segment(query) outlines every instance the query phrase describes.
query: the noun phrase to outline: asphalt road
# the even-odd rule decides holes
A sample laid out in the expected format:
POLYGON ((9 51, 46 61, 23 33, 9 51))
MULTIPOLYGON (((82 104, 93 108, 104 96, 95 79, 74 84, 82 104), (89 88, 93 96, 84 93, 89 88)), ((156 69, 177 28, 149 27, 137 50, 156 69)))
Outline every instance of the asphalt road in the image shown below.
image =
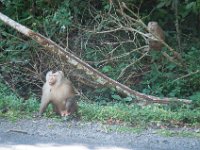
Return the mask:
POLYGON ((8 121, 8 119, 0 118, 0 150, 52 150, 56 149, 63 150, 69 149, 78 150, 102 150, 106 149, 111 150, 111 149, 118 150, 176 150, 200 150, 200 138, 176 137, 165 137, 155 134, 155 132, 150 129, 139 134, 127 133, 120 133, 113 131, 107 131, 107 126, 103 125, 99 123, 85 123, 78 121, 73 120, 69 121, 64 121, 48 119, 43 118, 31 119, 22 119, 14 122, 12 121, 8 121))

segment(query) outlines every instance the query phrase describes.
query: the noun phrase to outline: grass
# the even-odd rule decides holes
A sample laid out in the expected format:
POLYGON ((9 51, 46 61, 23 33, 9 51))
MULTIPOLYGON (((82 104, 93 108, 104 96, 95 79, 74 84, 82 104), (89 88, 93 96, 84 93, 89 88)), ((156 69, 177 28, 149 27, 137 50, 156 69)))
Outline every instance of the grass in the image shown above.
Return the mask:
POLYGON ((80 104, 80 111, 81 115, 84 120, 97 120, 111 122, 126 122, 130 123, 135 126, 144 126, 148 124, 149 123, 155 122, 155 123, 159 122, 165 124, 174 124, 178 125, 183 123, 193 125, 191 124, 199 123, 200 121, 200 112, 197 108, 197 110, 191 110, 188 108, 180 108, 176 111, 171 111, 170 109, 166 109, 165 107, 157 105, 150 105, 145 107, 141 107, 136 105, 127 105, 118 103, 116 104, 109 104, 106 106, 100 106, 94 103, 95 104, 90 104, 83 102, 81 103, 80 104))
POLYGON ((111 131, 122 133, 133 133, 138 134, 143 132, 144 128, 139 127, 139 128, 127 126, 122 125, 118 125, 116 126, 104 126, 104 130, 108 132, 113 132, 111 131))
MULTIPOLYGON (((127 124, 131 127, 140 128, 145 128, 149 126, 154 127, 178 127, 187 125, 190 126, 199 126, 200 122, 200 113, 199 108, 194 109, 190 109, 189 107, 184 106, 180 106, 175 109, 171 109, 169 106, 157 105, 150 105, 143 107, 133 104, 129 105, 121 103, 107 103, 107 105, 100 105, 97 103, 90 103, 83 101, 79 101, 79 111, 78 113, 83 121, 100 121, 107 124, 119 124, 117 125, 127 124)), ((32 98, 28 100, 24 101, 11 92, 4 84, 0 84, 0 116, 11 118, 13 120, 24 117, 29 117, 33 116, 33 113, 37 112, 39 107, 39 100, 32 98), (6 108, 8 111, 3 112, 6 108)), ((49 107, 44 116, 50 117, 54 117, 56 116, 52 113, 52 109, 53 108, 49 107)), ((132 130, 131 129, 123 128, 119 128, 115 130, 122 131, 132 130)))
POLYGON ((195 137, 199 138, 200 137, 200 133, 197 129, 197 131, 190 130, 192 131, 182 131, 174 130, 176 131, 163 129, 162 130, 158 130, 156 133, 161 135, 163 136, 170 137, 174 137, 174 136, 178 137, 176 136, 181 137, 195 137))

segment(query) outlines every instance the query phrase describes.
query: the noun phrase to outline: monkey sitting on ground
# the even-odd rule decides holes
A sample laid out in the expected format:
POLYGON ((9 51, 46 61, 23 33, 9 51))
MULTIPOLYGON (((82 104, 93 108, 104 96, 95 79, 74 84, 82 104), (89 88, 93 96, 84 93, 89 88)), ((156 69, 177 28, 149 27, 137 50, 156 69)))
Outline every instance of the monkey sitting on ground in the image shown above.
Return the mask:
MULTIPOLYGON (((165 39, 164 31, 162 29, 157 22, 153 21, 150 21, 148 24, 147 29, 148 27, 148 31, 157 37, 164 41, 165 39)), ((154 37, 150 37, 152 38, 149 38, 149 47, 150 51, 152 49, 161 51, 163 46, 163 43, 159 41, 159 40, 154 37)))
POLYGON ((67 116, 77 111, 77 105, 76 101, 73 97, 75 96, 75 93, 73 87, 71 83, 68 79, 64 77, 64 73, 62 71, 58 71, 54 73, 51 71, 49 71, 46 75, 46 81, 42 89, 42 96, 40 108, 39 113, 40 117, 46 109, 49 103, 52 103, 53 105, 53 111, 62 116, 67 116))

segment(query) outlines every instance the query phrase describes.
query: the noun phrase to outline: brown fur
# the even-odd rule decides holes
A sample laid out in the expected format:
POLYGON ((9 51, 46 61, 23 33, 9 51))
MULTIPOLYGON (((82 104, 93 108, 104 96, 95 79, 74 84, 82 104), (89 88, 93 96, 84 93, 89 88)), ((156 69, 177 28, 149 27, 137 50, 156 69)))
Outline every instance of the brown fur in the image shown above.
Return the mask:
POLYGON ((47 73, 46 77, 46 81, 42 89, 42 96, 40 108, 39 113, 39 115, 42 115, 49 103, 52 103, 53 105, 53 110, 58 114, 62 116, 70 115, 72 113, 77 109, 77 105, 76 101, 71 97, 74 97, 75 93, 73 87, 71 83, 68 79, 64 77, 64 75, 62 71, 58 71, 54 73, 53 74, 51 70, 50 72, 47 73))
MULTIPOLYGON (((153 21, 152 21, 148 23, 148 28, 149 32, 155 35, 160 38, 160 39, 164 41, 165 39, 164 32, 157 22, 153 21)), ((150 37, 149 42, 149 49, 160 50, 158 51, 162 50, 163 44, 159 41, 152 38, 152 40, 150 37)))

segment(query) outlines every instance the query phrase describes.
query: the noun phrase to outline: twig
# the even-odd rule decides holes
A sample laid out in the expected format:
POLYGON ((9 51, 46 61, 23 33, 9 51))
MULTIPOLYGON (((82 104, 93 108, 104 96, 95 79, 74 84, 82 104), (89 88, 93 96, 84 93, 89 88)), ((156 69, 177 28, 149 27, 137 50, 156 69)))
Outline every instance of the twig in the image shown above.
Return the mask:
POLYGON ((183 76, 176 79, 171 82, 176 82, 177 81, 188 77, 192 75, 196 74, 200 72, 200 70, 196 70, 195 72, 192 72, 183 76))
MULTIPOLYGON (((105 31, 101 31, 100 33, 100 31, 96 31, 95 33, 100 34, 108 33, 115 32, 123 29, 121 28, 123 27, 121 27, 114 29, 105 31)), ((94 31, 87 31, 90 32, 94 33, 94 31)))
POLYGON ((137 48, 132 50, 132 51, 122 54, 118 56, 113 57, 105 60, 100 61, 99 63, 104 63, 104 62, 113 60, 118 59, 125 57, 129 55, 131 55, 131 53, 138 51, 142 49, 144 49, 148 47, 146 46, 142 46, 144 47, 137 48))
POLYGON ((131 66, 132 66, 143 58, 149 53, 147 52, 145 53, 138 59, 127 66, 123 69, 117 79, 118 80, 122 77, 127 69, 131 66))
POLYGON ((6 132, 15 132, 24 134, 28 134, 28 132, 23 130, 14 129, 10 129, 6 132))

